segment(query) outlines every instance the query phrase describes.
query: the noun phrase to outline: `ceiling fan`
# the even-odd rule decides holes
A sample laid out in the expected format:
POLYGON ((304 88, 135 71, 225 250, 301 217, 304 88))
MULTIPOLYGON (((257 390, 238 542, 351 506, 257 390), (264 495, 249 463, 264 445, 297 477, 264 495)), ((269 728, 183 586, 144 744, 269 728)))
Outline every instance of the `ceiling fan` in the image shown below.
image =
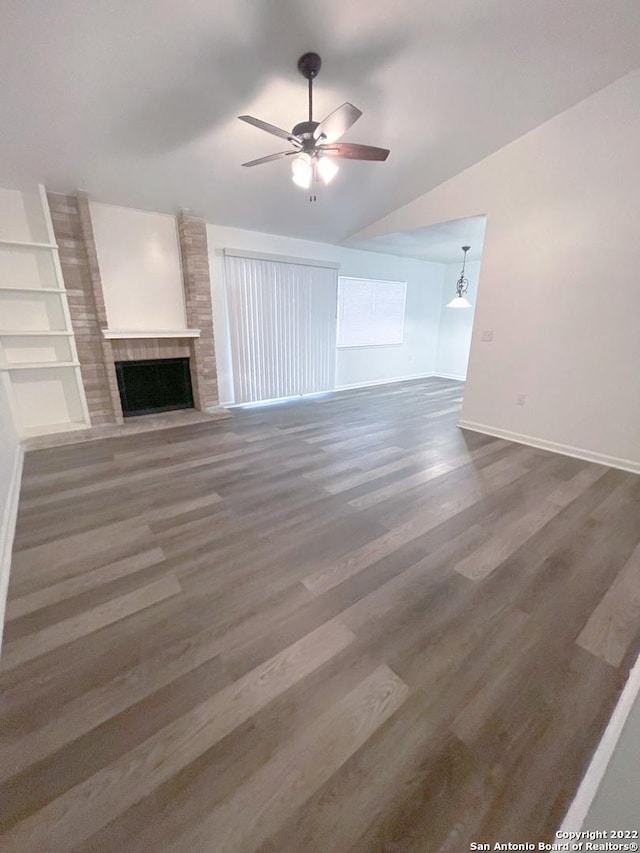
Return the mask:
MULTIPOLYGON (((308 120, 296 124, 290 132, 248 115, 238 116, 239 119, 291 143, 293 149, 265 156, 242 164, 246 168, 292 156, 292 176, 294 183, 307 190, 321 179, 327 185, 339 170, 333 158, 343 158, 357 160, 384 161, 390 153, 388 149, 353 143, 337 142, 363 113, 349 102, 344 103, 320 122, 313 121, 313 81, 320 71, 322 58, 316 53, 305 53, 298 61, 298 70, 308 81, 308 120)), ((316 201, 316 195, 312 194, 310 200, 316 201)))

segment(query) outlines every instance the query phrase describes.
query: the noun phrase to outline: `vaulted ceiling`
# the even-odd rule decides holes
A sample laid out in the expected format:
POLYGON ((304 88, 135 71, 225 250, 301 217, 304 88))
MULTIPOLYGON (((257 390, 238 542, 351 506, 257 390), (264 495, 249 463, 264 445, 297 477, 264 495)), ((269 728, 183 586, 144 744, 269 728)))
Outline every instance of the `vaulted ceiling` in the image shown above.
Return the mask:
POLYGON ((102 201, 168 212, 184 207, 219 224, 332 242, 342 240, 640 65, 640 3, 636 0, 384 0, 148 0, 54 0, 4 0, 0 33, 0 185, 15 187, 42 180, 50 189, 66 191, 80 186, 102 201), (324 64, 316 85, 316 114, 318 119, 348 99, 365 113, 343 139, 391 148, 387 163, 341 162, 340 173, 314 204, 291 180, 288 160, 243 170, 241 162, 285 148, 280 141, 236 120, 246 112, 288 129, 306 117, 306 82, 295 69, 298 56, 309 49, 320 53, 324 64))

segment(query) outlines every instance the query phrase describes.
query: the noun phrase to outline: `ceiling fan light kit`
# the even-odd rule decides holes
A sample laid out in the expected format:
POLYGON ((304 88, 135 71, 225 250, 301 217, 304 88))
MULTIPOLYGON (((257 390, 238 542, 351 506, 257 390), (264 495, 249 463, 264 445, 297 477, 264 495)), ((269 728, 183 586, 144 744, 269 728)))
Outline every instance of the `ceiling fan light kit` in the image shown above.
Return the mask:
MULTIPOLYGON (((289 142, 294 149, 265 156, 242 164, 246 168, 292 156, 292 179, 295 184, 305 189, 310 189, 317 183, 329 184, 339 170, 334 158, 380 161, 386 160, 390 150, 359 144, 337 142, 363 113, 349 102, 344 103, 320 122, 313 121, 313 81, 320 71, 321 59, 317 53, 305 53, 298 61, 298 70, 308 81, 308 119, 295 125, 290 132, 248 115, 237 117, 241 120, 289 142)), ((316 201, 316 194, 312 191, 309 201, 316 201)))
POLYGON ((313 170, 311 157, 305 153, 301 153, 292 160, 292 180, 299 186, 306 189, 310 188, 312 179, 312 174, 313 170))
POLYGON ((317 169, 325 185, 331 182, 339 170, 338 165, 328 157, 326 156, 317 159, 317 169))
POLYGON ((456 284, 456 289, 457 295, 445 306, 449 308, 471 308, 472 306, 470 302, 466 299, 466 294, 468 290, 469 283, 465 276, 465 269, 467 252, 472 247, 468 246, 462 246, 463 256, 463 264, 461 274, 456 284))

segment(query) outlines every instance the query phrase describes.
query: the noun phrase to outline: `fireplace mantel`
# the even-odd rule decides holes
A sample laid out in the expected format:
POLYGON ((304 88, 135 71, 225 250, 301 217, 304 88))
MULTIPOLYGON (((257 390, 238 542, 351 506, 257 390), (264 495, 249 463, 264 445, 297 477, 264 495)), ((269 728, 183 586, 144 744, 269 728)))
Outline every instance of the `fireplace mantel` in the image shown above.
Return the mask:
POLYGON ((108 340, 147 339, 174 339, 199 338, 201 333, 201 329, 161 330, 146 330, 142 331, 124 330, 117 330, 103 329, 102 332, 104 338, 108 340))

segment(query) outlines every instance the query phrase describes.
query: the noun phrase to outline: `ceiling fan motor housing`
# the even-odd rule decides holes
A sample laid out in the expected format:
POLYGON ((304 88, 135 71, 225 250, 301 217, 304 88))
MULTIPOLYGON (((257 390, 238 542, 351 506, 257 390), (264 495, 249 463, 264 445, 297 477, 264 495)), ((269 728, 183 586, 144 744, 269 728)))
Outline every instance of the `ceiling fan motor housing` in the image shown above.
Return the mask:
POLYGON ((310 121, 297 123, 292 130, 292 135, 293 135, 303 140, 313 140, 314 133, 320 122, 310 121))

